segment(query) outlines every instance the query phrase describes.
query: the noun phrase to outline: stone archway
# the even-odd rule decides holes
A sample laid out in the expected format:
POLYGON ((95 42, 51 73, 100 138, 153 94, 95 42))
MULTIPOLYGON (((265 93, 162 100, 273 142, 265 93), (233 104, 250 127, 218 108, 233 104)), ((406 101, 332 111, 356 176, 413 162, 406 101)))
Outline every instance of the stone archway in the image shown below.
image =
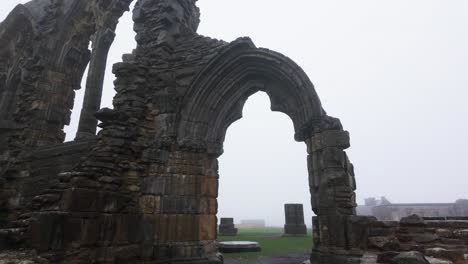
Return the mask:
POLYGON ((178 132, 178 141, 180 145, 193 145, 204 144, 214 152, 221 151, 227 127, 242 116, 242 107, 249 96, 258 91, 264 91, 269 95, 273 111, 279 111, 285 113, 292 119, 296 133, 295 138, 300 141, 304 141, 307 133, 306 129, 309 120, 316 120, 326 115, 321 106, 320 100, 316 94, 312 84, 303 71, 288 58, 278 53, 269 50, 256 48, 249 39, 239 39, 234 42, 212 61, 205 68, 195 79, 184 99, 178 132))
MULTIPOLYGON (((327 116, 311 82, 299 66, 283 55, 269 50, 256 48, 250 39, 245 38, 229 43, 198 35, 199 11, 194 0, 140 0, 135 4, 134 17, 138 45, 132 54, 126 54, 122 62, 114 65, 116 95, 114 99, 114 109, 102 109, 96 115, 102 129, 96 139, 43 147, 35 143, 14 160, 14 170, 10 170, 8 177, 23 180, 9 182, 4 190, 18 189, 18 195, 28 198, 8 213, 7 220, 0 228, 11 232, 16 241, 12 248, 31 248, 55 262, 94 263, 180 263, 221 264, 216 247, 216 226, 218 171, 218 161, 227 127, 241 116, 241 109, 247 97, 257 91, 264 91, 270 96, 272 110, 286 113, 293 121, 296 140, 307 143, 309 173, 312 207, 317 216, 314 220, 315 241, 312 258, 315 264, 355 263, 360 255, 362 227, 355 215, 355 184, 353 168, 344 150, 349 147, 349 136, 337 119, 327 116)), ((74 58, 73 49, 58 49, 44 55, 45 60, 56 61, 67 54, 74 58)), ((130 0, 115 0, 116 13, 109 13, 111 24, 129 4, 130 0)), ((60 108, 53 117, 65 121, 69 105, 55 105, 52 100, 45 102, 53 108, 60 108)), ((110 39, 104 37, 102 51, 95 57, 104 61, 110 39)), ((86 119, 83 132, 92 134, 96 120, 86 119)), ((36 81, 41 84, 57 81, 53 75, 43 74, 36 81)), ((73 7, 82 11, 88 1, 64 0, 60 2, 78 3, 73 7)), ((84 21, 96 22, 90 14, 71 13, 84 21)), ((67 46, 85 45, 66 34, 67 46)), ((50 36, 44 35, 44 42, 50 41, 61 47, 66 45, 50 36)), ((31 124, 30 130, 40 132, 45 126, 39 125, 31 124)), ((63 127, 62 121, 53 123, 55 132, 63 127)), ((29 104, 28 100, 17 98, 19 104, 29 104)), ((99 94, 90 95, 92 99, 99 99, 99 94)), ((18 140, 13 135, 6 140, 18 140)), ((50 144, 60 142, 55 138, 50 144)), ((96 68, 102 72, 102 65, 96 68)))
POLYGON ((334 263, 336 256, 341 254, 344 258, 338 257, 339 264, 351 261, 349 254, 359 257, 359 241, 353 241, 353 228, 351 223, 355 214, 355 191, 356 187, 353 167, 344 151, 349 145, 349 134, 343 130, 339 120, 326 115, 312 84, 300 67, 288 58, 271 50, 257 49, 249 39, 239 39, 215 59, 197 76, 185 98, 181 113, 177 136, 179 145, 205 149, 209 156, 217 157, 223 153, 223 144, 227 128, 235 121, 242 117, 242 109, 247 97, 258 91, 264 91, 269 95, 272 105, 272 110, 285 113, 292 119, 295 131, 295 140, 306 142, 308 151, 309 183, 312 199, 312 207, 317 216, 314 220, 315 240, 314 260, 320 263, 334 263))

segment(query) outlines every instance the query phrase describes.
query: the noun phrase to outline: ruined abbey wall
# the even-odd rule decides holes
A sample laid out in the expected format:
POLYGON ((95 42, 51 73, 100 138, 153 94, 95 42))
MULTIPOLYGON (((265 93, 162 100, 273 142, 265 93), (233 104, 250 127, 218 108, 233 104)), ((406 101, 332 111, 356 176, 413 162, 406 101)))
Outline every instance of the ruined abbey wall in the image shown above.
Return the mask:
POLYGON ((291 117, 295 130, 295 139, 306 143, 312 206, 317 216, 314 220, 315 243, 312 256, 314 263, 358 263, 365 245, 365 224, 368 218, 355 216, 355 182, 354 169, 345 152, 350 145, 348 132, 344 131, 338 119, 327 116, 310 81, 300 67, 283 55, 266 49, 257 48, 250 39, 244 37, 229 43, 198 35, 199 12, 194 0, 138 0, 133 11, 134 27, 138 45, 132 54, 124 54, 122 62, 114 65, 116 95, 113 101, 114 109, 99 109, 105 60, 118 19, 130 4, 129 0, 88 1, 80 0, 34 0, 24 6, 18 6, 0 27, 0 46, 9 48, 0 54, 1 137, 0 182, 1 207, 0 246, 8 250, 32 249, 52 263, 222 263, 216 244, 218 177, 218 158, 222 153, 225 133, 230 124, 241 117, 243 104, 249 96, 258 91, 265 91, 270 97, 273 111, 280 111, 291 117), (89 60, 90 64, 83 109, 76 141, 64 144, 63 126, 68 123, 74 95, 89 60), (94 42, 92 52, 87 49, 90 39, 94 42), (102 130, 95 136, 97 120, 102 130))

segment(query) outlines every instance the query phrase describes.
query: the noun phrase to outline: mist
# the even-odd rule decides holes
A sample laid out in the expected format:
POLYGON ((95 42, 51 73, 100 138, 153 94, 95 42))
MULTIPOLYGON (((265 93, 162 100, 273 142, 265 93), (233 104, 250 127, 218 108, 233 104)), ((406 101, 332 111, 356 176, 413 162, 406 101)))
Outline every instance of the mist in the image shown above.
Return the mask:
MULTIPOLYGON (((385 196, 392 202, 452 202, 459 198, 468 198, 468 176, 464 166, 468 163, 467 147, 468 77, 468 2, 463 0, 398 0, 386 1, 364 0, 293 0, 288 2, 271 0, 199 0, 198 4, 202 12, 199 34, 230 41, 242 36, 250 36, 257 46, 271 49, 287 55, 302 67, 314 84, 324 108, 330 116, 339 117, 351 136, 351 147, 347 152, 356 169, 358 203, 365 198, 385 196)), ((234 123, 228 130, 224 147, 225 152, 220 159, 219 217, 234 217, 238 223, 242 219, 265 219, 268 225, 281 226, 284 222, 283 203, 304 203, 306 222, 310 226, 311 209, 307 175, 305 145, 293 140, 294 131, 290 118, 282 113, 271 112, 269 99, 265 94, 257 93, 248 100, 243 112, 244 118, 234 123)), ((135 46, 131 15, 128 11, 121 19, 117 31, 117 37, 109 55, 102 107, 112 107, 113 87, 112 64, 121 61, 122 53, 130 53, 135 46)), ((67 140, 73 140, 77 125, 84 89, 77 92, 71 125, 66 128, 67 140)), ((28 1, 1 0, 0 20, 4 19, 16 4, 28 1)))

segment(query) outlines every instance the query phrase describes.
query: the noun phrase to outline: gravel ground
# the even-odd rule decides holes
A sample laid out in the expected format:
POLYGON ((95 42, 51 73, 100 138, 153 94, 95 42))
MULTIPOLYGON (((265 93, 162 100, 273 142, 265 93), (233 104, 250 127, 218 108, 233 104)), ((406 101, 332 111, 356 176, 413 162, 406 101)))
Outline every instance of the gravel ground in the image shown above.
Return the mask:
MULTIPOLYGON (((240 258, 238 259, 225 259, 224 263, 227 264, 302 264, 309 259, 309 254, 292 253, 287 255, 277 256, 264 257, 260 257, 256 259, 248 260, 240 258)), ((376 264, 376 255, 371 253, 367 253, 363 258, 363 264, 376 264)), ((438 259, 427 257, 428 261, 432 264, 453 264, 452 262, 445 260, 438 259)))
POLYGON ((242 258, 236 259, 226 258, 224 262, 226 264, 301 264, 305 261, 309 259, 310 255, 305 253, 292 253, 292 254, 277 256, 260 257, 256 259, 249 260, 243 259, 242 258))

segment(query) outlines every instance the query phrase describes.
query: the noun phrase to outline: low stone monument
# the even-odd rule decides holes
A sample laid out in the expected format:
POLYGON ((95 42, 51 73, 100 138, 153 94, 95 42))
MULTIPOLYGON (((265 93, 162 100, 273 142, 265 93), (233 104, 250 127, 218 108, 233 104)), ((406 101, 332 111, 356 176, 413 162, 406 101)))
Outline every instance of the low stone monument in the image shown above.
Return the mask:
POLYGON ((221 218, 219 228, 219 235, 226 236, 236 236, 238 231, 238 230, 234 225, 234 219, 232 218, 221 218))
POLYGON ((284 227, 284 235, 287 236, 303 236, 307 235, 307 228, 304 222, 304 218, 303 205, 301 204, 285 204, 285 215, 286 223, 284 227))

